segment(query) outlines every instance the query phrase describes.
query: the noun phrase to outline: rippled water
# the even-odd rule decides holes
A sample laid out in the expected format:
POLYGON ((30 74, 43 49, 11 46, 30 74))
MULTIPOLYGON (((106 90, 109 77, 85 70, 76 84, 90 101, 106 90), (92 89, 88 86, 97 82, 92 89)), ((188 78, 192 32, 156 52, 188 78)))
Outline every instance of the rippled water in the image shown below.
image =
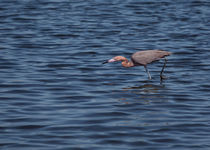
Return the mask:
POLYGON ((210 86, 209 82, 210 66, 210 3, 206 0, 188 0, 187 2, 179 1, 174 2, 149 0, 109 0, 105 1, 97 0, 9 0, 0 0, 0 116, 0 148, 12 150, 49 150, 56 149, 60 150, 77 149, 91 150, 96 149, 114 149, 125 150, 129 149, 188 150, 208 150, 210 146, 210 86), (172 56, 168 57, 168 62, 165 74, 168 78, 161 83, 158 75, 164 62, 155 63, 148 66, 153 79, 149 81, 143 67, 123 68, 117 63, 102 65, 101 62, 116 55, 122 55, 128 57, 134 52, 146 49, 161 49, 173 52, 172 56))

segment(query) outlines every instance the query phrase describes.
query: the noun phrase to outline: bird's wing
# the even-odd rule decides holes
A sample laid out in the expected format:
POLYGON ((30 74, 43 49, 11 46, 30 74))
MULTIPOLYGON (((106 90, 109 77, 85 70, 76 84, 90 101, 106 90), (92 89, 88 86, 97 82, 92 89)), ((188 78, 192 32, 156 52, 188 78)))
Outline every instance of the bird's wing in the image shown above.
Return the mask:
POLYGON ((131 57, 132 61, 136 64, 141 65, 146 65, 154 61, 156 61, 166 56, 170 55, 170 52, 168 52, 160 50, 147 50, 145 51, 141 51, 134 53, 131 57))

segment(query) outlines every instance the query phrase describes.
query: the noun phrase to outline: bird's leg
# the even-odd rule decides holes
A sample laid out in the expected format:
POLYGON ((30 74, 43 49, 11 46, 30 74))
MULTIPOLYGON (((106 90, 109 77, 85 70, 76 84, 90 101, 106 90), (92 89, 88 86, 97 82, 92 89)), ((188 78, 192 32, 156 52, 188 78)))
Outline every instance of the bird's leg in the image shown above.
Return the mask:
POLYGON ((162 79, 166 78, 161 74, 163 74, 165 66, 166 66, 167 60, 165 57, 165 61, 160 74, 160 78, 162 79))
POLYGON ((146 66, 144 66, 145 69, 148 75, 149 80, 151 80, 151 76, 146 66))

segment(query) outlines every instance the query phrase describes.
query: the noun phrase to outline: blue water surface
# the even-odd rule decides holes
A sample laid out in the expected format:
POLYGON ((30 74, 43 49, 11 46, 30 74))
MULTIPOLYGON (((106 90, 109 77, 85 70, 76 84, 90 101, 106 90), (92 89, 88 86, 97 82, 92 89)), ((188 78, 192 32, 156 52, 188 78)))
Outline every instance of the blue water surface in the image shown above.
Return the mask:
POLYGON ((140 0, 21 0, 0 0, 0 150, 67 150, 71 149, 88 150, 137 150, 141 149, 150 150, 209 150, 210 144, 210 85, 209 81, 210 67, 210 2, 206 0, 170 1, 140 0), (144 67, 123 68, 120 63, 102 65, 103 61, 119 55, 129 58, 132 53, 147 49, 162 49, 173 53, 169 58, 164 72, 167 78, 161 82, 159 75, 164 60, 148 65, 149 70, 152 76, 152 80, 148 80, 144 67))

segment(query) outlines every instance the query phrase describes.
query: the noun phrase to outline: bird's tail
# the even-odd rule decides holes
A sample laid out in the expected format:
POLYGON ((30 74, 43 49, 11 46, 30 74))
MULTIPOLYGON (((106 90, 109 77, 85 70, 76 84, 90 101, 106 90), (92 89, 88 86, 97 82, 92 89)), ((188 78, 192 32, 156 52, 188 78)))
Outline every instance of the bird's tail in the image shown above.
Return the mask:
POLYGON ((161 51, 164 57, 167 56, 172 55, 174 53, 162 50, 158 50, 161 51))
POLYGON ((174 54, 172 52, 168 52, 167 56, 174 54))

